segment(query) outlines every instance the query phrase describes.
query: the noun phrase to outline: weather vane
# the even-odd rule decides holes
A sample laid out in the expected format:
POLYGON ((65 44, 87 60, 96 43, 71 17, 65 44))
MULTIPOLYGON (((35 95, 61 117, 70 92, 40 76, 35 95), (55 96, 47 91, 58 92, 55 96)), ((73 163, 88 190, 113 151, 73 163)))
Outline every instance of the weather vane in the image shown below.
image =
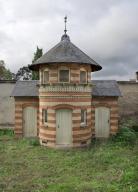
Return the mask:
POLYGON ((64 17, 65 27, 65 31, 64 29, 65 35, 67 31, 66 26, 67 20, 67 16, 64 17))

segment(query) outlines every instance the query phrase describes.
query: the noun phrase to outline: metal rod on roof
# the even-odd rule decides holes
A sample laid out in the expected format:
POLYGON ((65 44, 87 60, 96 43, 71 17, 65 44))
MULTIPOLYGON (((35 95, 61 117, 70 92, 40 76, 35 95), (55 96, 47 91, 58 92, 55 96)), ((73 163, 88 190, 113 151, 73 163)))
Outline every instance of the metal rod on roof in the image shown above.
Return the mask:
POLYGON ((66 35, 67 32, 66 26, 67 20, 67 16, 64 17, 65 26, 65 30, 64 31, 66 35))

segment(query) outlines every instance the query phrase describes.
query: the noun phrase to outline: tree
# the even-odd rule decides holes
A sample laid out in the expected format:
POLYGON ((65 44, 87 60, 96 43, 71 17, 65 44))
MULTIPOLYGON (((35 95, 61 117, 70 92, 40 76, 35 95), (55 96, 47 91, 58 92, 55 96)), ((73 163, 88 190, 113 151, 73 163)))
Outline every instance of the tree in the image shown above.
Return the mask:
MULTIPOLYGON (((35 53, 34 52, 34 57, 32 61, 32 63, 33 63, 43 55, 43 49, 40 49, 37 45, 37 49, 35 53)), ((32 74, 32 80, 38 80, 39 78, 39 72, 37 72, 33 71, 32 74)))
POLYGON ((43 55, 43 49, 39 49, 38 45, 37 48, 37 49, 35 53, 34 52, 34 57, 32 61, 32 63, 33 63, 43 55))
POLYGON ((12 80, 14 75, 10 70, 6 68, 5 63, 3 60, 0 60, 0 80, 12 80))
POLYGON ((31 80, 32 78, 32 73, 28 66, 25 66, 21 67, 18 71, 15 76, 15 80, 18 80, 16 81, 21 80, 31 80))
POLYGON ((5 65, 3 60, 0 60, 0 81, 3 77, 4 73, 4 65, 5 65))
MULTIPOLYGON (((29 66, 25 66, 21 67, 18 71, 15 76, 15 80, 38 80, 39 78, 39 73, 37 72, 31 71, 29 68, 29 66)), ((34 57, 32 61, 33 64, 38 58, 40 58, 43 54, 43 52, 41 48, 40 50, 38 46, 37 45, 37 49, 35 53, 34 52, 34 57)))

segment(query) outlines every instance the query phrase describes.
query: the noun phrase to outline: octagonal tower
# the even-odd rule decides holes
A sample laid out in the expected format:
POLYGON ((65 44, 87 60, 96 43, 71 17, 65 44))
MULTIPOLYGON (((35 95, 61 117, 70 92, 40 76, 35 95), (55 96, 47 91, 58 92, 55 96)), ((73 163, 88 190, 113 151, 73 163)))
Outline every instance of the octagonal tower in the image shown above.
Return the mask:
POLYGON ((39 71, 40 80, 39 81, 39 134, 40 144, 51 147, 75 147, 86 146, 90 143, 92 134, 92 120, 91 105, 92 93, 91 72, 97 71, 103 68, 93 60, 73 44, 70 39, 65 30, 65 34, 61 37, 61 41, 30 66, 30 69, 34 70, 39 71))

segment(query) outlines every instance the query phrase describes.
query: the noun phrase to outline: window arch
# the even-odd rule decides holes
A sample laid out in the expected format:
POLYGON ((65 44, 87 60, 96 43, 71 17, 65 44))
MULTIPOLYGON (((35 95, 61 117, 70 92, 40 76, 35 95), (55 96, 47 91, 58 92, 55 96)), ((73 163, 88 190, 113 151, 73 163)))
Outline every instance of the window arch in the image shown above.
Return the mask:
POLYGON ((65 83, 63 82, 68 83, 70 82, 70 71, 68 67, 63 66, 59 68, 59 74, 58 72, 59 76, 58 74, 59 78, 59 82, 61 82, 65 83))
POLYGON ((81 109, 81 126, 86 126, 87 124, 87 110, 85 109, 81 109))
POLYGON ((80 69, 80 83, 87 83, 87 71, 84 69, 80 69))
POLYGON ((50 70, 46 69, 43 71, 42 80, 43 85, 44 84, 49 83, 49 71, 50 70))

